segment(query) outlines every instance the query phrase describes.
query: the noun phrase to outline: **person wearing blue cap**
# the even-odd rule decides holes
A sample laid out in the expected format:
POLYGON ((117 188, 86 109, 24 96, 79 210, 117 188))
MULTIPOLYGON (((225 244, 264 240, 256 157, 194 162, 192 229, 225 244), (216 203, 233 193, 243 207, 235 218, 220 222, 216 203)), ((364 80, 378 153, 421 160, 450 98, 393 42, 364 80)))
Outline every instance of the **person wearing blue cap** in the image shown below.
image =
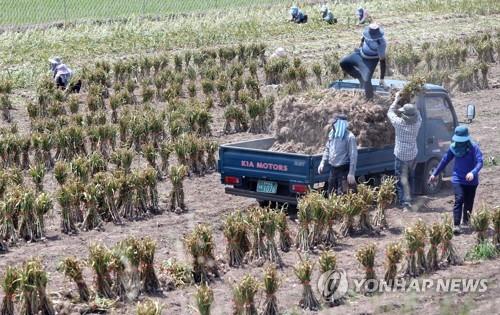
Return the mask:
POLYGON ((337 18, 335 18, 331 10, 325 5, 323 6, 322 6, 320 11, 322 16, 323 21, 327 22, 329 24, 336 24, 337 22, 337 18))
POLYGON ((455 159, 452 177, 451 181, 453 185, 455 200, 453 208, 454 224, 454 234, 460 234, 462 229, 460 226, 461 222, 464 227, 468 227, 470 215, 472 211, 477 187, 479 184, 479 173, 483 165, 483 155, 478 145, 471 140, 467 126, 457 126, 449 149, 442 158, 438 166, 430 177, 429 182, 435 181, 437 177, 444 169, 451 160, 455 159))
POLYGON ((305 14, 296 6, 292 6, 290 10, 290 14, 291 18, 290 21, 300 24, 305 23, 307 23, 308 18, 307 14, 305 14))
POLYGON ((364 29, 361 41, 360 48, 356 49, 353 53, 342 58, 340 65, 344 72, 359 80, 361 88, 364 88, 366 98, 369 99, 373 98, 374 93, 371 81, 374 72, 380 60, 380 85, 384 86, 384 80, 386 69, 386 57, 387 43, 383 31, 378 24, 374 23, 368 26, 364 29))
POLYGON ((355 174, 357 162, 357 145, 355 136, 348 129, 348 125, 347 116, 340 114, 334 116, 332 124, 332 128, 328 136, 328 140, 325 147, 321 163, 318 168, 318 172, 320 175, 323 171, 326 163, 330 164, 330 172, 328 182, 328 196, 333 192, 337 194, 344 194, 344 184, 346 180, 351 185, 356 185, 355 174))

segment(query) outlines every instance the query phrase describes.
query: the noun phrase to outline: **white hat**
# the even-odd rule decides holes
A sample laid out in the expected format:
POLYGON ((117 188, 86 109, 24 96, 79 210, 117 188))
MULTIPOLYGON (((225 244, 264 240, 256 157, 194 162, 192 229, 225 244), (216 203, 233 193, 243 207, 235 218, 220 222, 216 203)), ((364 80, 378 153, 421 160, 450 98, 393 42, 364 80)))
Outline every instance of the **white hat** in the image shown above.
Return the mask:
POLYGON ((284 48, 282 47, 278 47, 273 54, 274 56, 279 57, 286 57, 287 54, 284 48))
POLYGON ((49 62, 52 64, 57 65, 61 64, 61 58, 57 56, 55 57, 49 58, 49 62))

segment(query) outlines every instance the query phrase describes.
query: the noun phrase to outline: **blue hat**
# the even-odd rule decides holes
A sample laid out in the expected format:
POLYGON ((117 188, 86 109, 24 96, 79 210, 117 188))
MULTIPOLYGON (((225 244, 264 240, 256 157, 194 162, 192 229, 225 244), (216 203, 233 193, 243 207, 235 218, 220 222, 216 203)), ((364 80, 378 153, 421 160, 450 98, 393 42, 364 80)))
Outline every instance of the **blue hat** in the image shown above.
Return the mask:
POLYGON ((368 26, 367 26, 363 32, 363 37, 368 40, 377 40, 383 37, 384 36, 384 32, 383 31, 378 24, 374 23, 373 23, 368 26))
POLYGON ((465 126, 457 126, 455 129, 454 134, 452 138, 452 141, 457 142, 465 142, 470 141, 470 137, 468 128, 465 126))
POLYGON ((296 6, 292 6, 290 9, 290 14, 293 16, 297 15, 299 11, 299 8, 296 6))

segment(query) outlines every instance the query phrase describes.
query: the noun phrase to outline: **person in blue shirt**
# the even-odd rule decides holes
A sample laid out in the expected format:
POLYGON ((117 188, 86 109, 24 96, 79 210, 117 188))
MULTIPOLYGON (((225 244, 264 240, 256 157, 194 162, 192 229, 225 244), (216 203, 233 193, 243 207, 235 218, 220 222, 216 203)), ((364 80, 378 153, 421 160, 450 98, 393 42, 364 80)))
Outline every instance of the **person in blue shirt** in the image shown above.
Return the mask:
POLYGON ((471 141, 468 128, 465 125, 456 127, 450 148, 442 158, 438 166, 429 179, 429 183, 435 181, 438 175, 443 171, 450 161, 455 160, 451 182, 452 182, 455 196, 455 200, 453 208, 454 224, 454 233, 459 234, 462 230, 460 226, 461 222, 464 228, 469 225, 469 220, 473 207, 477 187, 479 183, 479 173, 483 165, 483 158, 482 153, 478 145, 471 141))
POLYGON ((384 33, 378 24, 374 23, 367 26, 364 30, 360 45, 360 48, 356 49, 353 53, 342 58, 340 62, 340 65, 344 72, 357 79, 360 81, 360 87, 364 88, 366 99, 372 99, 374 94, 371 80, 374 72, 380 60, 380 85, 384 86, 384 80, 386 69, 386 59, 387 42, 384 36, 384 33))
POLYGON ((290 14, 291 18, 290 21, 300 24, 305 23, 307 23, 308 18, 307 14, 305 14, 296 6, 292 6, 290 10, 290 14))
POLYGON ((335 18, 331 10, 326 6, 322 6, 320 11, 322 16, 323 21, 327 22, 329 24, 336 24, 337 22, 337 18, 335 18))

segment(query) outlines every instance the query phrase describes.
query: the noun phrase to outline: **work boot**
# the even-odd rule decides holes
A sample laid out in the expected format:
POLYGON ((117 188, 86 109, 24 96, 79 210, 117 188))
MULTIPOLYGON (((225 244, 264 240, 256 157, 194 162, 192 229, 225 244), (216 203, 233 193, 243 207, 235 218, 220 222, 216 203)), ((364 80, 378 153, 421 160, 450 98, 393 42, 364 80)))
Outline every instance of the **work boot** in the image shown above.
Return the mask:
POLYGON ((456 235, 457 235, 461 234, 462 230, 461 232, 461 227, 459 225, 455 225, 453 228, 453 234, 456 235))

